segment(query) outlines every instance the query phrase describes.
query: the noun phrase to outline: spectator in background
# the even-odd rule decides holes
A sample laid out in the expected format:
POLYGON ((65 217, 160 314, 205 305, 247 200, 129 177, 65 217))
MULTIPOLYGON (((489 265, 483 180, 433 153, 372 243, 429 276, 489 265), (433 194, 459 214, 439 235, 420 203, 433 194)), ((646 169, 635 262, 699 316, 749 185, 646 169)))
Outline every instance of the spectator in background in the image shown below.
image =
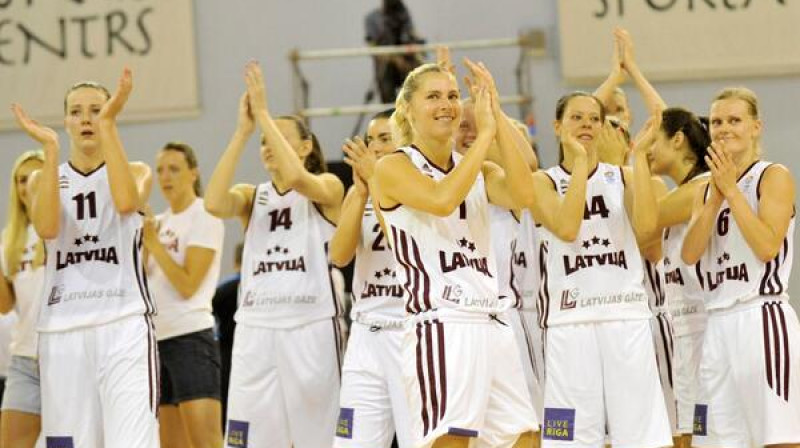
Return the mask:
MULTIPOLYGON (((402 0, 382 0, 382 6, 370 12, 365 19, 366 34, 365 38, 368 44, 374 46, 383 46, 421 44, 425 41, 417 36, 410 14, 402 0)), ((382 103, 394 103, 397 90, 403 83, 408 73, 422 63, 421 53, 411 53, 398 55, 378 56, 374 58, 375 70, 375 75, 382 103)))

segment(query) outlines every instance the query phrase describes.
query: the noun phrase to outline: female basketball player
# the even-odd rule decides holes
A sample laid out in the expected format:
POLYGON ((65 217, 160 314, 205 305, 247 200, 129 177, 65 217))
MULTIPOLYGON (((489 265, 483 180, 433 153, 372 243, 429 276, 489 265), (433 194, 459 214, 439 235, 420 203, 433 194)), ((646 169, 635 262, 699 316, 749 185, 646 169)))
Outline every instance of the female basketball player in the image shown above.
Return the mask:
POLYGON ((49 446, 114 447, 158 447, 157 405, 158 361, 150 316, 154 311, 144 277, 140 248, 142 220, 138 213, 150 191, 150 169, 142 163, 129 163, 117 131, 116 120, 132 89, 132 74, 126 69, 113 96, 96 83, 78 83, 69 90, 65 99, 65 127, 70 138, 69 162, 58 165, 59 149, 57 133, 30 119, 17 104, 13 106, 19 125, 44 147, 45 164, 32 178, 31 220, 39 236, 46 241, 47 257, 45 286, 38 327, 42 401, 42 433, 49 446))
POLYGON ((793 177, 783 165, 762 161, 760 143, 762 128, 756 95, 746 88, 726 88, 713 99, 710 112, 710 131, 712 143, 705 158, 712 174, 708 186, 699 191, 695 199, 692 217, 682 248, 682 259, 688 265, 698 263, 694 271, 703 289, 708 318, 699 371, 699 388, 695 409, 693 446, 800 446, 800 400, 797 393, 800 388, 800 326, 786 291, 792 266, 795 190, 793 177))
POLYGON ((366 141, 357 138, 344 144, 345 160, 353 169, 354 184, 346 196, 337 228, 331 240, 330 258, 334 265, 342 267, 356 259, 352 289, 353 293, 352 322, 342 373, 339 422, 334 447, 389 447, 395 431, 400 448, 411 447, 410 435, 411 429, 401 369, 401 347, 405 315, 402 286, 398 280, 396 263, 382 231, 371 200, 370 191, 376 159, 394 151, 389 120, 394 109, 377 114, 370 122, 367 129, 366 141))
POLYGON ((508 161, 507 175, 513 179, 523 179, 527 187, 515 191, 519 202, 530 208, 534 219, 541 227, 538 256, 542 265, 541 292, 543 300, 542 320, 547 327, 545 405, 543 435, 544 445, 602 446, 607 428, 613 445, 655 447, 671 445, 670 430, 657 373, 649 320, 651 316, 642 282, 643 272, 637 237, 645 241, 655 228, 633 190, 624 186, 652 179, 619 167, 597 162, 596 141, 605 117, 602 104, 593 96, 579 92, 565 96, 558 102, 554 126, 564 153, 563 164, 533 175, 519 168, 520 162, 508 161))
POLYGON ((375 166, 375 186, 371 193, 382 214, 395 258, 402 268, 398 274, 408 294, 406 308, 411 320, 405 330, 403 349, 403 373, 411 414, 413 447, 465 447, 476 437, 478 446, 509 447, 533 446, 538 419, 525 391, 525 382, 513 333, 498 317, 511 303, 499 300, 495 263, 490 240, 488 200, 510 208, 514 207, 502 171, 495 164, 484 164, 490 144, 497 137, 502 151, 517 151, 513 127, 498 108, 492 109, 496 96, 490 74, 482 67, 469 64, 475 78, 474 95, 478 134, 465 157, 453 152, 453 141, 461 116, 461 103, 456 80, 447 69, 435 64, 426 64, 415 69, 407 78, 397 98, 393 121, 395 142, 401 146, 400 151, 383 157, 375 166))
POLYGON ((42 168, 44 157, 42 151, 27 151, 18 157, 13 166, 9 194, 7 221, 4 229, 1 257, 3 270, 0 279, 0 312, 7 313, 13 310, 19 317, 13 330, 10 350, 12 357, 6 380, 0 424, 0 446, 31 448, 35 446, 41 430, 41 405, 36 326, 41 300, 40 294, 44 277, 44 249, 43 244, 32 227, 30 218, 31 198, 27 185, 32 172, 42 168))
POLYGON ((257 63, 248 63, 246 70, 247 93, 240 101, 237 129, 214 172, 205 197, 205 205, 209 212, 221 218, 239 217, 246 225, 245 244, 229 394, 227 440, 228 447, 251 446, 285 448, 316 448, 331 445, 336 424, 339 384, 340 346, 337 303, 331 290, 326 249, 338 218, 343 194, 343 186, 336 176, 326 173, 321 148, 304 123, 295 117, 273 118, 268 107, 261 69, 257 63), (231 185, 236 166, 256 120, 262 132, 261 159, 272 181, 259 185, 231 185))
POLYGON ((148 281, 159 311, 154 320, 161 362, 160 429, 162 448, 184 446, 217 448, 222 445, 220 422, 220 355, 213 333, 214 318, 211 313, 211 302, 219 276, 224 227, 220 219, 210 215, 203 206, 202 191, 195 152, 189 145, 171 141, 157 154, 156 171, 162 193, 169 203, 169 209, 154 219, 146 219, 144 229, 144 245, 149 255, 148 281))

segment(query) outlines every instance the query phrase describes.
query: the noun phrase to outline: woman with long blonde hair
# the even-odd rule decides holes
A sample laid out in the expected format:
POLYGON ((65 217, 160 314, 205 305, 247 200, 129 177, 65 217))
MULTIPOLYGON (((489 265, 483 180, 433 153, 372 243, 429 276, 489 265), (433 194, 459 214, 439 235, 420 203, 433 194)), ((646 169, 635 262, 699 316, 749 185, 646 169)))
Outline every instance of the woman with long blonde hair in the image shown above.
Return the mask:
POLYGON ((11 358, 2 405, 2 416, 0 420, 0 447, 34 447, 38 438, 41 427, 41 409, 37 351, 37 337, 35 327, 39 312, 41 286, 44 278, 44 252, 42 243, 32 226, 29 214, 32 195, 28 194, 28 180, 32 173, 41 168, 44 162, 44 156, 41 150, 31 150, 20 155, 14 163, 10 182, 7 221, 2 234, 2 250, 0 256, 2 271, 0 278, 0 313, 6 314, 13 311, 19 316, 11 335, 11 358))

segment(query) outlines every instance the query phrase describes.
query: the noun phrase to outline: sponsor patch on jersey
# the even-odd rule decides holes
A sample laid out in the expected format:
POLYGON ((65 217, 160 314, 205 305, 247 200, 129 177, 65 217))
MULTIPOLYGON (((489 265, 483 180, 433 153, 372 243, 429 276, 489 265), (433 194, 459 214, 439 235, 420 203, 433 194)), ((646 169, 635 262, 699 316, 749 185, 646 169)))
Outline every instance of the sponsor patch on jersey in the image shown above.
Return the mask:
POLYGON ((352 408, 340 408, 340 413, 337 421, 336 436, 341 438, 348 439, 352 439, 353 435, 354 409, 352 408))
POLYGON ((229 447, 236 448, 247 448, 248 444, 249 422, 233 420, 229 420, 228 427, 228 438, 227 443, 229 447))
POLYGON ((448 427, 448 434, 462 437, 477 438, 479 434, 478 431, 474 430, 467 429, 454 427, 448 427))
POLYGON ((606 171, 604 174, 604 180, 606 184, 614 184, 618 182, 617 171, 606 171))
POLYGON ((73 437, 55 437, 47 436, 46 439, 46 448, 74 448, 73 437))
POLYGON ((574 441, 575 413, 575 409, 561 408, 545 408, 544 419, 544 423, 542 431, 542 439, 566 441, 574 441))
POLYGON ((696 404, 695 406, 693 428, 693 435, 700 436, 707 436, 707 420, 708 406, 701 404, 696 404))

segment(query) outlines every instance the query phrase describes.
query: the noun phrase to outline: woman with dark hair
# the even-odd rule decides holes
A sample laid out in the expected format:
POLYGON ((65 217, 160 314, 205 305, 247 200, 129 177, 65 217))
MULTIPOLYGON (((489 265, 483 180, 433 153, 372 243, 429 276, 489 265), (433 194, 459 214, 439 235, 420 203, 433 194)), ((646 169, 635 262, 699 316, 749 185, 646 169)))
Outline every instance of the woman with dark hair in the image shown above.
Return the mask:
POLYGON ((787 293, 793 258, 795 214, 795 181, 786 166, 761 160, 760 140, 762 127, 756 95, 746 88, 727 88, 718 93, 712 102, 709 116, 711 144, 705 157, 711 176, 706 187, 696 189, 691 219, 682 244, 681 255, 684 263, 695 266, 694 273, 703 290, 705 307, 708 314, 699 370, 699 387, 695 401, 693 446, 800 446, 800 374, 800 325, 787 293))
POLYGON ((650 176, 598 161, 597 140, 605 119, 604 107, 597 98, 587 93, 575 92, 561 98, 557 105, 554 127, 564 154, 563 163, 545 171, 531 174, 520 160, 507 162, 507 177, 524 182, 524 188, 514 190, 519 202, 531 210, 533 219, 541 225, 537 253, 541 271, 541 322, 547 329, 543 446, 603 446, 607 430, 613 446, 661 447, 671 445, 669 424, 659 381, 650 322, 652 316, 643 284, 643 270, 640 246, 653 231, 654 225, 633 184, 653 182, 650 176))
POLYGON ((116 121, 132 89, 132 74, 126 69, 113 96, 96 83, 78 83, 66 95, 64 124, 70 139, 69 161, 60 165, 58 135, 27 116, 18 105, 12 106, 19 125, 44 148, 44 165, 31 179, 31 220, 36 231, 45 242, 47 255, 43 300, 39 318, 39 348, 42 400, 42 434, 47 444, 55 446, 106 447, 158 447, 157 399, 158 359, 151 317, 155 310, 147 288, 141 254, 142 218, 139 212, 146 202, 150 188, 150 168, 141 163, 129 163, 118 133, 116 121))
POLYGON ((339 178, 326 172, 321 149, 312 134, 301 120, 291 117, 273 118, 269 111, 261 68, 252 61, 246 68, 247 93, 240 99, 237 129, 211 177, 205 199, 206 210, 220 218, 239 218, 245 226, 245 240, 240 288, 240 306, 237 312, 228 404, 227 447, 249 446, 311 448, 330 446, 335 432, 340 381, 341 343, 338 321, 339 307, 331 288, 326 250, 339 215, 344 188, 339 178), (261 159, 272 181, 260 185, 232 184, 236 166, 257 122, 261 130, 261 159))
POLYGON ((404 291, 397 275, 397 266, 384 234, 370 193, 375 162, 382 157, 395 151, 389 121, 393 109, 378 114, 370 121, 364 142, 359 138, 348 140, 343 148, 346 155, 345 162, 352 166, 354 184, 345 197, 339 222, 330 244, 330 259, 335 266, 342 267, 355 260, 352 290, 353 302, 351 313, 352 323, 343 367, 339 420, 334 447, 364 447, 389 448, 394 433, 401 448, 411 448, 411 428, 401 369, 401 351, 405 318, 403 303, 404 291))
POLYGON ((161 444, 163 448, 187 446, 217 448, 222 445, 220 393, 220 354, 213 333, 214 319, 211 311, 211 302, 220 273, 220 259, 224 236, 224 222, 206 212, 203 204, 201 184, 197 158, 193 149, 185 143, 169 142, 157 153, 156 172, 161 191, 170 206, 167 210, 154 218, 145 219, 143 242, 149 256, 148 281, 159 311, 154 319, 161 363, 160 426, 161 444))
MULTIPOLYGON (((16 160, 11 171, 7 220, 2 235, 0 290, 0 313, 12 313, 8 318, 16 318, 16 323, 10 333, 10 360, 2 403, 2 416, 0 420, 0 446, 10 446, 24 448, 33 448, 37 442, 41 429, 41 399, 36 328, 40 305, 45 262, 44 245, 31 224, 31 207, 32 195, 28 186, 28 181, 32 173, 42 168, 45 154, 39 150, 23 152, 16 160)), ((12 322, 4 317, 5 322, 12 322)))

